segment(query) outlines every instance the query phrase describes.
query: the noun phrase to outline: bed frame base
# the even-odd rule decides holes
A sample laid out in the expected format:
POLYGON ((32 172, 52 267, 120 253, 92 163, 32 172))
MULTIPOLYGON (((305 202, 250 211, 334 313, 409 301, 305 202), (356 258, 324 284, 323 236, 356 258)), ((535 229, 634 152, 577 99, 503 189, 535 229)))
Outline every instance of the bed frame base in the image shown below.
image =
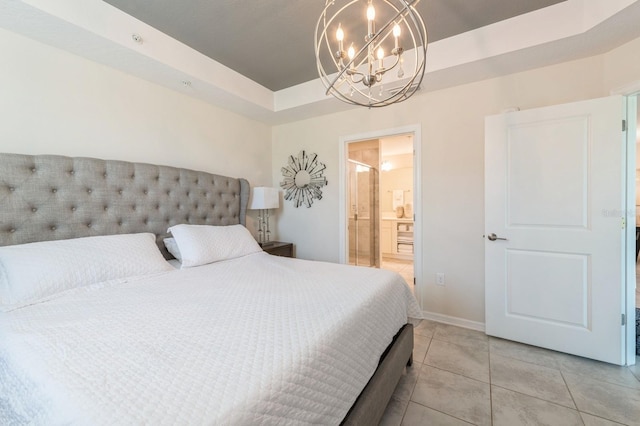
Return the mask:
POLYGON ((406 366, 411 366, 413 346, 413 325, 409 323, 404 325, 387 351, 374 374, 354 404, 341 424, 346 425, 377 425, 380 420, 406 366))

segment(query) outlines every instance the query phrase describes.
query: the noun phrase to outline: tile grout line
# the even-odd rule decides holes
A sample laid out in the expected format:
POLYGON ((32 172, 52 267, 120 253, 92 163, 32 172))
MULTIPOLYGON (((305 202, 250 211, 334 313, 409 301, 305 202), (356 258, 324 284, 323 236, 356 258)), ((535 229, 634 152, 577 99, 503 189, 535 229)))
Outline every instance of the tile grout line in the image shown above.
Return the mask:
MULTIPOLYGON (((551 401, 535 396, 530 395, 522 392, 510 389, 503 386, 495 385, 491 385, 491 386, 511 392, 527 397, 535 399, 544 402, 555 405, 555 406, 571 410, 578 412, 580 412, 581 411, 576 408, 574 408, 551 401)), ((586 413, 589 414, 591 413, 586 413)))
POLYGON ((584 420, 579 409, 572 392, 567 382, 562 370, 559 370, 560 373, 564 383, 568 391, 574 405, 575 405, 576 409, 578 412, 580 419, 584 426, 584 420))
MULTIPOLYGON (((422 374, 422 368, 420 368, 420 371, 411 391, 411 395, 409 397, 409 402, 412 402, 421 406, 453 418, 460 421, 468 424, 473 425, 472 423, 448 413, 441 411, 418 402, 413 400, 413 392, 414 392, 422 374)), ((461 374, 457 374, 450 371, 439 368, 432 365, 426 364, 428 366, 437 370, 443 371, 451 374, 455 374, 481 383, 485 383, 485 382, 465 376, 461 374)), ((427 351, 424 356, 427 360, 427 355, 431 347, 431 343, 434 339, 431 337, 427 346, 427 351)), ((407 411, 410 408, 408 403, 402 416, 402 420, 400 422, 401 426, 407 411)), ((423 362, 419 365, 425 365, 423 362)), ((491 386, 489 383, 489 389, 491 386)), ((493 426, 493 421, 491 423, 493 426)), ((488 390, 491 391, 491 389, 488 390)))
MULTIPOLYGON (((454 418, 465 423, 470 425, 474 425, 474 423, 468 421, 445 412, 428 406, 416 401, 408 401, 410 402, 426 408, 437 412, 452 418, 454 418)), ((404 421, 404 417, 403 415, 403 419, 404 421)))
MULTIPOLYGON (((412 399, 414 391, 421 374, 422 374, 422 368, 423 363, 421 361, 420 366, 422 366, 418 370, 418 374, 415 383, 414 383, 410 393, 408 401, 403 413, 401 420, 400 426, 401 426, 407 411, 410 402, 413 402, 412 399)), ((427 354, 431 344, 432 340, 432 338, 430 338, 425 355, 425 359, 427 354)), ((412 367, 416 364, 418 363, 414 360, 412 364, 412 367)), ((415 338, 415 334, 414 332, 414 336, 415 338)))

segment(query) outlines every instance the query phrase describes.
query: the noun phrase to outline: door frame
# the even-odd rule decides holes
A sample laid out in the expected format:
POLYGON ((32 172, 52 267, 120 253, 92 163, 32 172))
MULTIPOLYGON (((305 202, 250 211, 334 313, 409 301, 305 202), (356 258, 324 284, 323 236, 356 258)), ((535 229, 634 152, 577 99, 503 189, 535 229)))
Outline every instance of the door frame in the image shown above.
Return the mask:
POLYGON ((636 329, 635 325, 636 293, 636 225, 636 170, 640 166, 636 161, 637 142, 637 133, 629 130, 637 128, 638 100, 640 96, 640 83, 636 89, 629 93, 620 93, 625 95, 627 107, 626 168, 626 182, 624 182, 626 194, 626 231, 625 284, 626 304, 623 308, 626 320, 626 357, 627 365, 635 365, 636 349, 636 329))
POLYGON ((638 110, 638 99, 640 95, 640 80, 611 90, 610 95, 621 95, 625 97, 627 110, 626 167, 626 180, 623 184, 626 192, 626 222, 625 243, 626 247, 625 268, 625 287, 626 303, 622 310, 625 314, 626 320, 625 338, 626 345, 625 352, 627 365, 635 365, 635 352, 636 336, 635 317, 636 277, 635 238, 636 224, 636 169, 639 165, 636 160, 637 142, 637 134, 628 130, 636 128, 640 123, 637 122, 638 110))
POLYGON ((346 172, 346 161, 348 157, 348 147, 349 143, 407 134, 413 134, 413 183, 414 187, 413 196, 414 220, 414 265, 415 293, 421 309, 423 305, 422 274, 422 253, 423 247, 422 234, 422 202, 421 179, 421 124, 414 124, 405 126, 342 136, 339 137, 339 255, 339 261, 344 264, 348 262, 348 249, 347 216, 346 212, 348 192, 346 190, 347 179, 346 172))

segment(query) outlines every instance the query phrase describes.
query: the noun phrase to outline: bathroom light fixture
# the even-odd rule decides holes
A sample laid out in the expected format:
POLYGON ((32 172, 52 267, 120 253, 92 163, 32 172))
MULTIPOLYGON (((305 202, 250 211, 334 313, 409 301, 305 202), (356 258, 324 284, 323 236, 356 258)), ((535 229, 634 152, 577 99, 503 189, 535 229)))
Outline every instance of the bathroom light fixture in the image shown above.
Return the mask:
POLYGON ((382 107, 406 100, 417 91, 424 76, 427 45, 427 32, 422 18, 414 6, 421 0, 374 0, 352 0, 326 0, 325 7, 316 25, 315 50, 317 68, 321 79, 329 94, 346 103, 369 107, 382 107), (354 20, 348 18, 359 14, 350 13, 352 7, 362 9, 362 19, 354 20), (383 83, 393 83, 393 90, 385 90, 383 83), (397 69, 396 77, 392 77, 389 71, 397 69))

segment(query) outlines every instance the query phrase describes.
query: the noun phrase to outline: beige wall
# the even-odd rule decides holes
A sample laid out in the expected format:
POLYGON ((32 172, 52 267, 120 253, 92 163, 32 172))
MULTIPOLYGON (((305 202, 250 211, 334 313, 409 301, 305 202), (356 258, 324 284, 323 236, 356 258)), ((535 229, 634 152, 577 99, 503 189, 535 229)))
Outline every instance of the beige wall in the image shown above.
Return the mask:
POLYGON ((190 168, 249 179, 252 184, 271 185, 271 130, 269 126, 213 106, 185 95, 4 30, 0 30, 0 143, 0 151, 31 154, 53 154, 148 162, 190 168))
POLYGON ((416 124, 420 124, 422 133, 420 162, 422 171, 422 205, 414 208, 423 220, 422 277, 416 277, 423 293, 422 302, 425 311, 477 322, 484 323, 484 117, 514 106, 524 109, 606 96, 612 86, 633 79, 640 80, 640 60, 636 41, 612 53, 427 93, 420 93, 404 103, 382 109, 358 109, 273 127, 273 146, 274 180, 280 179, 278 164, 286 162, 286 156, 304 149, 317 152, 326 166, 329 185, 325 188, 324 197, 309 209, 296 209, 286 201, 278 217, 281 224, 281 239, 295 242, 299 257, 331 261, 339 261, 338 165, 340 137, 416 124), (435 272, 444 272, 447 277, 447 287, 435 287, 435 272), (618 72, 619 61, 634 62, 632 73, 618 72))
POLYGON ((2 84, 0 95, 0 151, 98 157, 165 164, 248 178, 255 185, 276 185, 281 181, 280 168, 286 164, 287 156, 305 149, 316 153, 327 166, 328 185, 323 190, 323 200, 315 201, 312 208, 295 208, 287 201, 277 214, 279 239, 295 242, 299 258, 339 261, 338 165, 340 137, 416 124, 421 128, 422 205, 413 207, 423 220, 423 274, 418 279, 426 311, 479 322, 484 322, 483 194, 484 164, 484 117, 512 106, 523 109, 604 96, 612 89, 640 80, 640 39, 603 55, 428 93, 419 93, 407 102, 386 108, 369 110, 363 108, 272 127, 248 119, 184 95, 0 29, 0 77, 2 84), (447 287, 435 287, 435 272, 447 273, 447 287))

